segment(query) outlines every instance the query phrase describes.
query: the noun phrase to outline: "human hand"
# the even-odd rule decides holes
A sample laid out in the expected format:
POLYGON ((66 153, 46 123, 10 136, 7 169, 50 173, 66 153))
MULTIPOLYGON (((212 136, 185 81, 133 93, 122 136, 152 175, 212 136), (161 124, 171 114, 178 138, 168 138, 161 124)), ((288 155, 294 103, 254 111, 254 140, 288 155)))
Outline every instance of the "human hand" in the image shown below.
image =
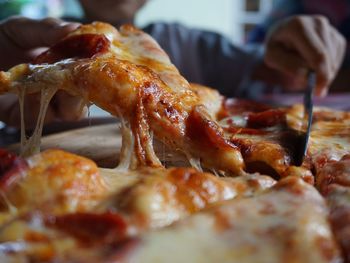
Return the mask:
POLYGON ((296 16, 285 20, 277 25, 269 34, 266 44, 265 63, 272 68, 279 70, 286 74, 293 83, 293 89, 297 90, 306 86, 306 81, 309 70, 316 72, 316 95, 324 96, 327 94, 329 86, 335 77, 340 67, 344 57, 346 48, 346 39, 329 23, 328 19, 322 16, 296 16))
POLYGON ((48 18, 41 20, 35 20, 23 17, 12 17, 8 19, 0 22, 0 70, 6 70, 15 65, 22 63, 29 62, 48 47, 54 44, 59 40, 78 27, 79 23, 69 23, 58 19, 48 18))
MULTIPOLYGON (((22 17, 13 17, 0 23, 0 69, 5 70, 17 64, 22 63, 29 62, 39 54, 78 27, 78 23, 68 23, 58 19, 48 18, 41 20, 35 20, 22 17)), ((59 92, 54 97, 49 106, 45 120, 45 124, 57 120, 69 121, 78 119, 83 116, 82 106, 82 99, 73 97, 63 92, 59 92)), ((17 96, 10 94, 0 96, 0 120, 9 125, 17 127, 20 125, 20 114, 17 96)), ((40 104, 40 94, 33 94, 26 96, 25 111, 25 115, 26 123, 28 128, 33 128, 36 122, 40 104)))

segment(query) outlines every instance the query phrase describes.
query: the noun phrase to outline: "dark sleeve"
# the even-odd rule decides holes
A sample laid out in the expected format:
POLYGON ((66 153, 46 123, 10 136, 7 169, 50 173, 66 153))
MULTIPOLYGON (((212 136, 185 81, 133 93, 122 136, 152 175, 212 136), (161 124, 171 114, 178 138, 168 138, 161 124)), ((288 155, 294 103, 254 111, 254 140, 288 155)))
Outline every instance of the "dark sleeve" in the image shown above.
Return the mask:
POLYGON ((250 76, 255 67, 261 60, 260 52, 256 49, 248 51, 233 45, 230 40, 219 34, 212 32, 194 29, 190 29, 178 24, 155 23, 143 29, 152 36, 168 54, 171 60, 179 70, 182 75, 190 82, 194 82, 218 89, 223 94, 227 96, 244 97, 253 97, 261 92, 257 89, 254 89, 250 81, 250 76))

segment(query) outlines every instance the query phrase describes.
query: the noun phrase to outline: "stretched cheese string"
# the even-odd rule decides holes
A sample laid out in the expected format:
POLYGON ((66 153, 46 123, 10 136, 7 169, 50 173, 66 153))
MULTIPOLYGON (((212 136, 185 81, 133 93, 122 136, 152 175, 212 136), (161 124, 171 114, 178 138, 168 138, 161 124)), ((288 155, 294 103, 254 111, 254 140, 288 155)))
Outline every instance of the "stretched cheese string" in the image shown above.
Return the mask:
POLYGON ((160 164, 158 165, 162 165, 162 164, 155 152, 154 147, 154 134, 152 130, 151 129, 149 135, 150 139, 150 143, 148 144, 147 145, 146 149, 149 156, 151 156, 151 159, 155 161, 153 162, 160 164))
MULTIPOLYGON (((220 175, 219 171, 218 171, 215 169, 211 169, 211 171, 215 176, 220 177, 220 175)), ((224 177, 224 174, 223 175, 224 177)))
POLYGON ((91 115, 90 108, 92 104, 90 102, 86 102, 85 104, 83 102, 81 106, 80 112, 83 112, 83 109, 86 104, 87 108, 87 115, 89 128, 91 125, 91 115))
POLYGON ((134 138, 130 125, 124 118, 120 117, 119 116, 121 123, 122 142, 122 146, 120 152, 120 158, 119 163, 115 170, 122 171, 127 171, 130 167, 132 163, 132 159, 134 158, 134 138))
POLYGON ((188 154, 186 154, 186 156, 188 160, 192 167, 201 172, 203 172, 203 170, 201 165, 200 160, 199 158, 194 158, 188 154))
MULTIPOLYGON (((27 157, 40 152, 40 146, 44 122, 48 106, 52 98, 57 91, 57 86, 49 86, 49 87, 41 89, 41 93, 40 108, 35 128, 33 133, 31 137, 27 140, 21 138, 21 146, 20 155, 23 157, 27 157)), ((21 114, 21 130, 24 130, 23 135, 25 131, 24 122, 24 116, 23 107, 22 105, 21 114)), ((23 103, 23 99, 22 101, 21 103, 23 103)), ((22 136, 25 137, 25 135, 22 136)))
POLYGON ((19 102, 20 110, 20 119, 21 123, 20 124, 21 128, 21 132, 20 143, 21 149, 23 149, 25 144, 26 144, 27 138, 26 139, 25 129, 24 112, 24 105, 25 89, 23 88, 18 88, 17 90, 17 94, 19 102))
POLYGON ((9 214, 16 214, 18 210, 12 203, 11 205, 11 203, 4 192, 2 191, 0 191, 0 195, 4 201, 7 207, 9 212, 11 213, 9 214))

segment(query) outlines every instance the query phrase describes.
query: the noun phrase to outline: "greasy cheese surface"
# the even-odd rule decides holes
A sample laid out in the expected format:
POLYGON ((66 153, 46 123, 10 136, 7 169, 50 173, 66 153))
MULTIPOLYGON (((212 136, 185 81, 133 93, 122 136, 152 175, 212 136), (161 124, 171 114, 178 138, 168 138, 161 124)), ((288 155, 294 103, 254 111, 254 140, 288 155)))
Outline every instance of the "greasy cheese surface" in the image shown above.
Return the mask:
POLYGON ((6 211, 9 207, 7 206, 14 206, 18 213, 39 209, 44 212, 59 214, 73 212, 80 212, 88 210, 95 206, 98 202, 105 194, 107 187, 105 181, 100 175, 96 164, 92 161, 79 156, 58 150, 48 150, 44 152, 27 159, 28 167, 18 171, 10 171, 5 177, 1 178, 0 190, 2 194, 1 207, 1 211, 6 211))
POLYGON ((263 174, 267 174, 276 178, 286 177, 290 175, 296 175, 313 184, 313 176, 310 170, 310 165, 305 161, 301 167, 294 166, 293 153, 298 142, 297 132, 300 128, 301 117, 299 116, 301 108, 297 110, 293 107, 289 108, 273 108, 266 105, 238 99, 226 99, 223 104, 222 110, 219 114, 220 126, 223 127, 226 137, 235 145, 239 147, 245 163, 247 172, 259 172, 263 174))
MULTIPOLYGON (((345 262, 350 262, 350 186, 345 187, 337 184, 333 184, 330 188, 329 194, 327 196, 327 201, 329 206, 330 212, 330 220, 336 239, 339 243, 342 249, 345 260, 345 262)), ((350 178, 348 173, 347 181, 349 182, 350 178)))
POLYGON ((294 132, 303 129, 301 105, 284 108, 274 108, 242 100, 223 99, 217 91, 195 84, 190 84, 182 77, 161 48, 150 36, 131 26, 124 26, 118 31, 105 23, 94 23, 80 28, 36 58, 33 64, 24 64, 13 68, 8 72, 0 72, 0 93, 13 92, 18 93, 22 107, 24 93, 41 91, 42 97, 41 108, 34 136, 28 140, 22 135, 25 155, 31 155, 25 162, 9 170, 0 180, 0 261, 21 262, 270 262, 342 262, 342 257, 349 260, 349 247, 350 205, 349 192, 350 114, 316 107, 308 155, 301 167, 293 166, 293 151, 298 142, 294 132), (51 150, 32 156, 38 146, 46 108, 57 89, 63 89, 103 108, 122 120, 123 145, 121 162, 117 169, 111 170, 98 169, 91 160, 57 150, 51 150), (164 169, 153 149, 153 135, 175 151, 182 151, 197 170, 189 168, 164 169), (234 178, 220 178, 208 173, 200 172, 202 166, 216 173, 238 176, 234 178), (253 172, 260 172, 281 180, 277 184, 274 179, 253 172), (314 183, 316 177, 316 188, 304 182, 314 183))
POLYGON ((31 92, 53 87, 67 91, 99 106, 114 115, 124 119, 124 150, 132 148, 134 152, 129 166, 148 166, 159 167, 161 164, 153 149, 152 135, 171 146, 175 150, 179 149, 186 154, 189 159, 197 159, 209 168, 227 171, 236 175, 243 170, 243 161, 239 150, 225 139, 221 129, 213 117, 218 110, 218 106, 221 102, 221 96, 207 88, 205 94, 210 100, 201 99, 201 94, 183 78, 164 52, 150 36, 131 26, 124 26, 118 31, 108 24, 100 23, 94 23, 90 25, 82 26, 60 42, 41 55, 35 60, 36 64, 19 65, 8 72, 0 75, 0 89, 15 92, 19 89, 31 92), (127 140, 127 129, 132 131, 132 138, 127 140), (213 103, 212 98, 218 101, 213 103))
POLYGON ((330 220, 335 236, 341 247, 347 263, 350 259, 350 155, 346 155, 340 161, 332 160, 326 163, 321 167, 318 167, 316 185, 319 190, 325 197, 330 210, 330 220))
POLYGON ((268 174, 276 178, 285 177, 291 175, 297 175, 301 177, 306 181, 310 183, 314 183, 314 177, 311 171, 318 177, 318 174, 323 165, 332 161, 338 161, 344 156, 350 153, 350 114, 346 112, 336 111, 324 108, 314 108, 314 117, 308 147, 307 155, 301 167, 293 166, 293 153, 300 142, 298 139, 298 131, 303 130, 303 109, 302 105, 296 105, 280 108, 275 108, 265 105, 243 100, 235 99, 225 99, 222 110, 219 113, 220 125, 223 127, 225 134, 231 142, 240 148, 246 167, 249 172, 260 172, 264 174, 268 174))
POLYGON ((140 240, 136 241, 135 248, 123 258, 120 262, 242 262, 264 262, 268 263, 281 262, 338 262, 340 255, 328 223, 328 211, 324 201, 315 189, 298 178, 292 177, 283 179, 269 190, 259 195, 249 198, 236 199, 224 202, 167 228, 140 237, 140 240))
MULTIPOLYGON (((200 210, 210 205, 220 201, 232 199, 238 196, 251 196, 272 186, 276 182, 271 178, 266 176, 256 175, 247 175, 234 178, 221 179, 210 174, 199 172, 194 169, 186 168, 174 168, 165 170, 163 169, 145 170, 148 175, 142 176, 138 182, 119 192, 113 200, 112 206, 116 208, 138 226, 142 228, 154 228, 163 227, 200 210)), ((142 170, 138 173, 142 174, 142 170)))
POLYGON ((93 262, 99 261, 114 251, 107 246, 149 230, 164 227, 217 203, 239 197, 253 196, 273 186, 276 182, 270 177, 252 174, 234 178, 220 178, 208 173, 199 172, 192 168, 144 168, 127 172, 115 170, 99 170, 91 160, 59 150, 48 150, 26 159, 26 166, 10 170, 1 178, 0 183, 2 193, 0 217, 1 222, 0 233, 0 258, 17 259, 29 259, 35 262, 47 261, 64 262, 75 259, 79 262, 87 262, 86 258, 94 258, 93 262))
POLYGON ((350 187, 350 155, 346 155, 338 161, 333 160, 327 163, 322 167, 318 169, 316 181, 316 185, 320 192, 325 195, 329 194, 329 190, 334 184, 349 187, 350 187))

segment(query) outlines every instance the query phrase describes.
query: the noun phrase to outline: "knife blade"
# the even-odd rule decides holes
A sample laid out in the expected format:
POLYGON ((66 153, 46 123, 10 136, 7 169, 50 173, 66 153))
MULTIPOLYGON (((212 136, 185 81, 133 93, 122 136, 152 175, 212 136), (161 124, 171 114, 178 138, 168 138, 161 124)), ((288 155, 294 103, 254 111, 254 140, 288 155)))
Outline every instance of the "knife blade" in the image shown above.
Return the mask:
POLYGON ((298 145, 295 145, 295 150, 293 158, 294 160, 294 165, 301 166, 305 157, 308 145, 309 137, 310 135, 313 116, 313 91, 316 84, 316 77, 314 72, 310 72, 308 75, 307 86, 304 93, 304 107, 303 126, 301 130, 298 135, 299 136, 298 145))

